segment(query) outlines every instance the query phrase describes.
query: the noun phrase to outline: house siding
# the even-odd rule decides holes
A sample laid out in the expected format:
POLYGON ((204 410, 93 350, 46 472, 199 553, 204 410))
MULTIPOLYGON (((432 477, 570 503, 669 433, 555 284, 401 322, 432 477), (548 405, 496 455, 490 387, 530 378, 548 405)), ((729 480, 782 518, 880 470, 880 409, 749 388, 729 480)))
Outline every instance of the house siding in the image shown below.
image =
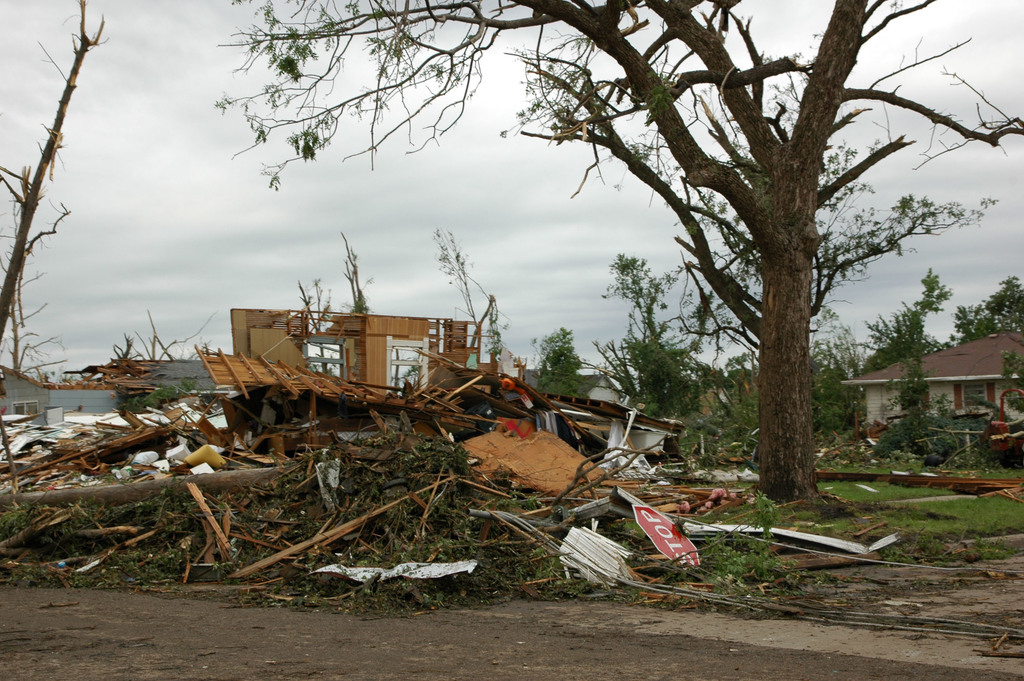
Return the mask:
POLYGON ((5 378, 4 384, 7 394, 0 402, 0 410, 8 414, 15 414, 14 405, 23 402, 37 402, 40 414, 49 406, 48 396, 50 392, 45 388, 41 387, 15 376, 11 375, 5 378))
POLYGON ((52 390, 49 395, 49 407, 63 407, 65 411, 78 411, 93 414, 101 414, 116 410, 120 403, 119 397, 111 391, 101 390, 52 390))
MULTIPOLYGON (((903 411, 892 406, 892 402, 896 395, 896 391, 883 384, 865 385, 865 407, 867 424, 876 421, 883 422, 892 417, 901 415, 903 411)), ((939 405, 944 399, 955 409, 963 409, 963 383, 943 382, 929 382, 929 402, 933 405, 939 405)), ((999 406, 999 395, 1008 388, 1013 387, 1008 381, 988 382, 985 389, 989 401, 999 406)), ((1021 413, 1007 405, 1007 418, 1016 419, 1021 417, 1021 413)))
POLYGON ((891 406, 892 401, 895 396, 895 391, 890 390, 886 385, 870 385, 865 387, 866 421, 869 423, 875 421, 885 422, 889 417, 898 415, 901 412, 891 406))

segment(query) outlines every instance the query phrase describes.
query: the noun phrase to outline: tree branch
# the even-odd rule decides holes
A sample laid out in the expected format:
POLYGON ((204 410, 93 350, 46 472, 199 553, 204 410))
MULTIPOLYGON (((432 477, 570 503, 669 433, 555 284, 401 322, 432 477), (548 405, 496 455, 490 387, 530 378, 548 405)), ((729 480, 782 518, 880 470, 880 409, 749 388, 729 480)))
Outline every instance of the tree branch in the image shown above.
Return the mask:
POLYGON ((983 141, 994 147, 999 145, 1000 140, 1007 135, 1024 135, 1024 122, 1018 117, 996 122, 981 122, 976 129, 968 128, 950 116, 940 113, 917 102, 900 96, 892 92, 867 89, 847 89, 844 93, 844 102, 867 100, 883 102, 920 115, 937 126, 946 128, 958 134, 966 140, 983 141))

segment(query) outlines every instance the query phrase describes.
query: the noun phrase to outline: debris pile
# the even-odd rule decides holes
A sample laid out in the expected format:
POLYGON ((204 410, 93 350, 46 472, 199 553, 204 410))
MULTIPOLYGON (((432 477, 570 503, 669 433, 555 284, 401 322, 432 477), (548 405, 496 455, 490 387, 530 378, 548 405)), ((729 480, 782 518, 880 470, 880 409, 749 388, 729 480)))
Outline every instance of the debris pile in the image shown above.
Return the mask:
POLYGON ((181 584, 222 582, 253 600, 362 609, 416 609, 492 602, 513 597, 552 598, 627 588, 648 600, 702 602, 730 608, 760 609, 769 601, 735 596, 737 586, 785 582, 793 567, 813 569, 871 557, 898 538, 868 527, 860 543, 771 528, 749 488, 738 483, 694 484, 674 444, 681 426, 612 403, 538 393, 516 378, 473 370, 439 360, 427 385, 374 386, 288 365, 221 354, 201 356, 219 391, 147 412, 58 424, 8 424, 13 459, 0 469, 0 582, 169 589, 181 584), (733 509, 728 526, 712 522, 721 509, 733 509))
MULTIPOLYGON (((245 582, 253 593, 277 600, 302 598, 343 599, 370 593, 368 583, 374 583, 374 604, 393 596, 396 606, 440 605, 453 602, 486 602, 524 593, 537 597, 577 593, 587 583, 566 580, 561 540, 600 520, 610 541, 620 542, 624 554, 637 557, 639 570, 653 547, 641 531, 621 520, 630 514, 621 485, 629 486, 650 505, 675 510, 682 499, 697 504, 711 492, 629 481, 591 488, 586 498, 575 496, 588 478, 551 506, 553 498, 524 487, 498 469, 490 476, 474 468, 468 449, 444 439, 390 431, 382 435, 306 453, 280 467, 259 470, 277 473, 272 479, 237 479, 242 471, 173 478, 183 483, 150 489, 148 497, 128 503, 96 503, 98 487, 84 489, 79 503, 58 506, 35 503, 8 510, 0 516, 0 553, 9 579, 50 580, 71 586, 90 584, 117 586, 222 580, 245 582), (377 576, 354 582, 348 568, 391 570, 403 564, 461 567, 457 573, 425 582, 377 576), (237 485, 225 489, 216 481, 234 475, 237 485)), ((139 482, 109 486, 127 492, 152 483, 139 482)), ((583 555, 576 564, 586 565, 591 561, 583 555)))
MULTIPOLYGON (((675 480, 619 480, 576 451, 543 437, 535 461, 519 446, 517 466, 506 468, 487 459, 469 438, 464 445, 442 437, 417 435, 400 425, 366 438, 308 450, 278 466, 220 471, 213 473, 0 497, 8 510, 0 515, 0 577, 9 582, 161 588, 214 581, 238 584, 248 598, 262 601, 335 605, 349 609, 404 609, 491 602, 517 596, 552 598, 626 586, 657 600, 687 598, 735 607, 740 602, 714 592, 720 576, 703 564, 696 547, 680 532, 680 527, 708 552, 713 542, 761 531, 740 525, 727 532, 704 529, 708 501, 718 507, 747 503, 740 490, 691 488, 675 480), (9 500, 17 496, 30 503, 12 507, 9 500), (556 479, 569 482, 556 493, 556 479)), ((759 569, 783 568, 783 560, 766 545, 742 549, 762 562, 759 569)), ((507 432, 479 437, 517 444, 518 436, 507 432)), ((875 547, 857 545, 855 552, 871 552, 875 547)))
MULTIPOLYGON (((99 419, 73 414, 54 424, 6 422, 14 466, 5 459, 0 465, 0 493, 37 488, 50 489, 90 483, 110 474, 130 481, 140 473, 164 475, 283 464, 303 452, 380 434, 393 428, 418 437, 442 437, 457 443, 484 436, 492 438, 491 445, 477 440, 478 454, 493 462, 514 441, 548 442, 550 448, 605 456, 604 468, 628 468, 633 478, 650 479, 657 476, 643 453, 672 456, 682 426, 677 422, 653 418, 615 403, 542 394, 516 378, 461 367, 440 356, 432 357, 430 381, 400 387, 377 386, 278 362, 219 353, 199 355, 218 391, 176 403, 162 411, 153 409, 137 414, 125 410, 99 419)), ((568 481, 559 479, 548 482, 562 490, 568 481)), ((507 460, 493 465, 515 466, 507 460)))
MULTIPOLYGON (((653 547, 641 531, 619 520, 633 518, 627 488, 659 515, 744 503, 735 492, 680 486, 658 463, 673 457, 680 426, 613 403, 541 394, 515 377, 472 370, 435 356, 430 381, 416 386, 376 386, 263 359, 207 353, 200 355, 218 391, 147 411, 90 418, 69 415, 59 425, 12 421, 6 426, 14 456, 0 466, 1 550, 9 576, 74 584, 229 580, 270 592, 301 581, 301 593, 348 594, 352 568, 382 570, 369 581, 391 584, 391 570, 417 575, 428 564, 445 576, 431 581, 477 603, 521 591, 536 596, 581 588, 565 578, 566 571, 587 573, 590 557, 567 558, 563 546, 602 524, 623 555, 642 557, 653 547)), ((419 586, 415 602, 426 600, 427 587, 419 586)))

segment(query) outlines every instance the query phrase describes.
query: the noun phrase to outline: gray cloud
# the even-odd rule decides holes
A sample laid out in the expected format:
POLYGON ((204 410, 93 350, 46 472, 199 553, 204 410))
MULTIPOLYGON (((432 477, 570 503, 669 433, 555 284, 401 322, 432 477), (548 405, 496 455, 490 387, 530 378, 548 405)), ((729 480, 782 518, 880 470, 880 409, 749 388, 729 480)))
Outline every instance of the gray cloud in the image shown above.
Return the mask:
MULTIPOLYGON (((661 202, 610 164, 572 199, 592 158, 588 149, 498 135, 513 126, 522 101, 520 67, 507 63, 485 64, 486 80, 455 130, 413 155, 399 135, 376 156, 344 158, 367 145, 366 127, 347 119, 337 142, 315 163, 289 167, 280 192, 270 191, 260 168, 287 155, 282 141, 236 156, 252 142, 248 128, 237 111, 222 115, 213 106, 223 93, 252 93, 262 81, 236 73, 242 53, 226 46, 237 26, 250 24, 251 8, 206 1, 152 2, 93 0, 89 5, 90 27, 105 16, 107 42, 88 55, 68 116, 66 144, 47 200, 66 204, 74 213, 28 268, 46 274, 26 291, 27 304, 49 304, 33 323, 41 335, 62 335, 69 369, 104 361, 125 333, 149 334, 148 310, 165 340, 190 337, 213 315, 201 338, 230 352, 229 310, 233 307, 290 308, 298 305, 296 282, 321 278, 339 303, 345 300, 343 230, 357 252, 373 310, 385 314, 458 316, 461 299, 436 267, 433 230, 452 230, 474 264, 472 273, 498 300, 510 326, 505 338, 515 354, 531 355, 530 341, 563 326, 574 330, 580 352, 588 352, 591 340, 620 338, 625 325, 623 304, 601 298, 610 280, 608 266, 619 251, 647 258, 655 270, 666 271, 682 262, 671 238, 680 228, 661 202)), ((920 143, 871 175, 879 207, 908 191, 971 204, 984 195, 1001 200, 980 227, 914 243, 917 252, 877 263, 867 280, 840 289, 834 309, 864 337, 864 323, 918 296, 921 278, 931 266, 957 294, 948 309, 980 300, 1017 269, 1024 242, 1017 224, 1021 206, 1021 147, 1009 139, 1006 153, 974 145, 915 169, 932 131, 914 120, 907 133, 920 143)), ((62 68, 68 67, 76 4, 65 0, 4 4, 0 53, 7 75, 0 80, 0 164, 11 168, 35 162, 43 125, 50 123, 62 82, 36 43, 42 43, 62 68)), ((942 66, 979 80, 971 82, 1014 114, 1024 110, 1014 32, 1022 11, 1017 3, 1004 0, 967 7, 957 2, 922 15, 932 19, 904 28, 924 37, 919 50, 941 50, 961 36, 977 36, 966 48, 920 71, 939 75, 905 77, 907 92, 972 118, 974 97, 941 75, 942 66)), ((799 28, 807 37, 822 18, 805 13, 809 4, 745 1, 743 8, 772 5, 773 11, 755 23, 779 36, 772 49, 782 50, 799 28)), ((881 52, 881 60, 860 65, 857 79, 865 84, 913 55, 914 39, 881 52)), ((864 139, 882 138, 899 117, 878 107, 857 134, 864 139)))

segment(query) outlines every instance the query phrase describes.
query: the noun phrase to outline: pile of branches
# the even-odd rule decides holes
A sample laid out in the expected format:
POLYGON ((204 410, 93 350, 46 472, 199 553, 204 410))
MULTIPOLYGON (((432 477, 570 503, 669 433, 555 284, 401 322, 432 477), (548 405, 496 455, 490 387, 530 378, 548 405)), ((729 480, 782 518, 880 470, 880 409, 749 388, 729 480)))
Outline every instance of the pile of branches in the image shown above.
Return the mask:
POLYGON ((566 578, 558 559, 531 538, 474 515, 470 511, 508 511, 520 514, 546 510, 536 497, 500 480, 487 480, 473 474, 464 448, 443 438, 390 434, 374 439, 306 452, 269 482, 223 491, 204 491, 183 485, 169 486, 147 499, 125 503, 98 503, 88 498, 64 505, 22 505, 0 514, 0 580, 10 583, 76 587, 164 588, 210 580, 237 585, 252 597, 282 601, 343 603, 346 608, 414 608, 486 603, 524 594, 547 598, 578 594, 587 584, 566 578), (388 567, 404 563, 444 563, 474 560, 476 570, 440 579, 382 581, 368 585, 314 572, 327 565, 388 567))

